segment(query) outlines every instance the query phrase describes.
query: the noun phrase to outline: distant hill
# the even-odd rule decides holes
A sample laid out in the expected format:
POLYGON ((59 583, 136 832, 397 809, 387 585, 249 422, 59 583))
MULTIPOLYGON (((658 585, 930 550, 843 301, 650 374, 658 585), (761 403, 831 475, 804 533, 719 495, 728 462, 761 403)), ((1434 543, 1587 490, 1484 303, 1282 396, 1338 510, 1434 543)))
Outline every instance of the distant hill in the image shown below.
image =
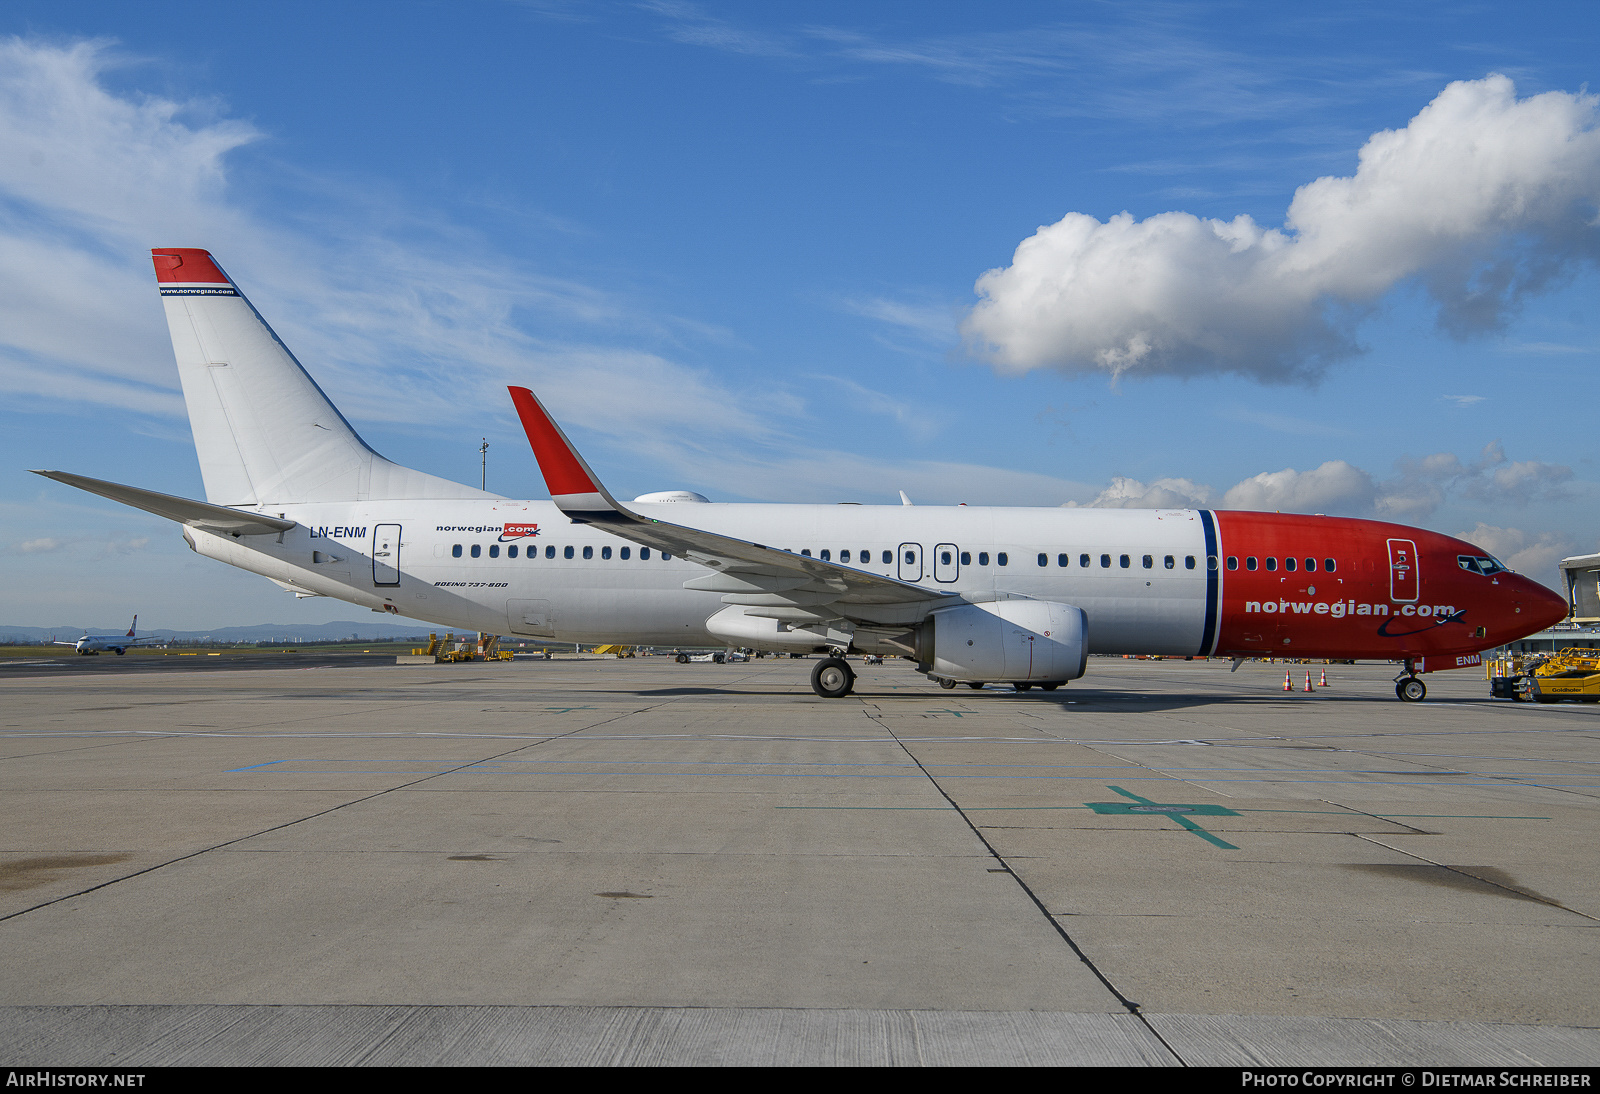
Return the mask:
MULTIPOLYGON (((322 624, 303 623, 221 627, 204 630, 179 631, 163 628, 139 629, 138 636, 174 639, 208 639, 224 642, 294 641, 315 643, 348 640, 385 640, 425 636, 430 631, 443 634, 447 629, 419 624, 396 624, 377 622, 336 621, 322 624)), ((127 631, 127 620, 118 625, 99 625, 86 627, 81 623, 51 627, 0 626, 0 642, 31 642, 74 639, 83 634, 117 634, 127 631)))

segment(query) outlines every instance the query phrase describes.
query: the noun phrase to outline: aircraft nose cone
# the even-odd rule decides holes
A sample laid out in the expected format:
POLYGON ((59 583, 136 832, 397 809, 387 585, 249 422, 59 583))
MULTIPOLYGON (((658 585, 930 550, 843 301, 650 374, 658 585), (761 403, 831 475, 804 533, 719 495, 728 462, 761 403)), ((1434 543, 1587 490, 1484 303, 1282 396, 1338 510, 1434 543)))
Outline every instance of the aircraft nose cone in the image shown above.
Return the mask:
POLYGON ((1524 604, 1525 614, 1531 614, 1529 625, 1537 625, 1538 629, 1543 630, 1565 619, 1569 610, 1569 604, 1565 598, 1544 586, 1529 580, 1527 592, 1528 596, 1524 604))

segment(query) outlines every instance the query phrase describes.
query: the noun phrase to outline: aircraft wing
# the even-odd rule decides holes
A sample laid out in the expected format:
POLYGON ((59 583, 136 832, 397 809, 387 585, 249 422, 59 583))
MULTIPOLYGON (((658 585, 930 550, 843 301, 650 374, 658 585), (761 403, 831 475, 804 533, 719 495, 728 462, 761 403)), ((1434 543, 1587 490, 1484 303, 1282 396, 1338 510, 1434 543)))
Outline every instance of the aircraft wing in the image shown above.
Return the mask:
POLYGON ((684 557, 718 572, 685 583, 686 588, 726 593, 738 599, 724 601, 770 607, 818 608, 826 605, 846 615, 873 614, 858 609, 874 605, 907 605, 955 599, 953 595, 877 574, 692 527, 661 521, 632 512, 612 497, 530 390, 511 386, 509 390, 556 506, 576 523, 594 523, 625 539, 684 557))
POLYGON ((276 534, 295 527, 295 522, 258 513, 243 511, 55 470, 32 470, 36 474, 178 522, 208 531, 234 536, 276 534))

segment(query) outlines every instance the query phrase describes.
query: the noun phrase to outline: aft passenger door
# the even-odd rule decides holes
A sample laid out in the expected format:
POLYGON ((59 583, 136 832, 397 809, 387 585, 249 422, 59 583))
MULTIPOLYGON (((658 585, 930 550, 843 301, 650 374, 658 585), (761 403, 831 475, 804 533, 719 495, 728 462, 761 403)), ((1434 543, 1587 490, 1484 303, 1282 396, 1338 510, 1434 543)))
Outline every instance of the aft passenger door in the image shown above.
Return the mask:
POLYGON ((937 544, 934 550, 934 576, 936 581, 948 583, 956 581, 959 575, 959 551, 956 545, 948 543, 937 544))
POLYGON ((921 581, 923 574, 922 548, 918 543, 902 543, 898 550, 898 570, 897 575, 900 580, 910 582, 921 581))
POLYGON ((373 570, 373 582, 375 586, 396 586, 400 584, 400 568, 401 526, 397 524, 378 524, 374 529, 372 562, 373 570))

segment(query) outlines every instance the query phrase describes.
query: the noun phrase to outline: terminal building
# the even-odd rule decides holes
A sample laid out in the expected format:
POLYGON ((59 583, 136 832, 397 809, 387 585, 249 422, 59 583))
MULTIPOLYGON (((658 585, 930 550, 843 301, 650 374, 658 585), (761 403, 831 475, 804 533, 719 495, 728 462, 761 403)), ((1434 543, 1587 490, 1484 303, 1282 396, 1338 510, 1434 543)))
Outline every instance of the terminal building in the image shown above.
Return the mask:
POLYGON ((1569 608, 1568 622, 1582 624, 1600 624, 1600 553, 1565 558, 1558 564, 1567 585, 1569 608))

